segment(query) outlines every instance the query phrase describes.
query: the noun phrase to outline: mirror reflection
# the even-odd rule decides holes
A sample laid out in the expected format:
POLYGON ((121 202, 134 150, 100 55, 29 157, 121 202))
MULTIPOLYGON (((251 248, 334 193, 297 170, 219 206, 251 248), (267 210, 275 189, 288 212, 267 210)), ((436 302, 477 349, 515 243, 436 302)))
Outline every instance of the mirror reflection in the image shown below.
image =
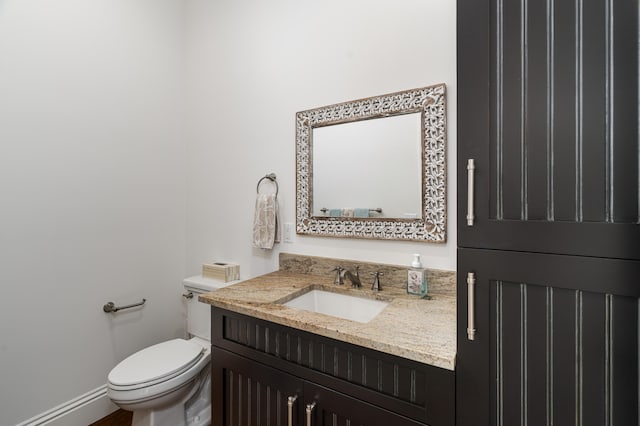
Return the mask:
POLYGON ((421 173, 421 141, 420 112, 395 116, 314 128, 312 133, 313 153, 313 216, 359 217, 422 218, 421 207, 422 184, 421 173))

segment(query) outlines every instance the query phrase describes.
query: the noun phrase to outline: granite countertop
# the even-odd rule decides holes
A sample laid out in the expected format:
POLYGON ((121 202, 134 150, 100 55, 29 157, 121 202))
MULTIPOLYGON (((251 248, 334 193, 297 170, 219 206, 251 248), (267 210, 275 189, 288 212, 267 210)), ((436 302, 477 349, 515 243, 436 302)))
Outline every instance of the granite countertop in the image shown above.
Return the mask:
POLYGON ((430 299, 422 299, 407 295, 403 289, 388 287, 377 293, 364 288, 352 289, 347 283, 343 286, 332 285, 328 277, 281 271, 276 271, 199 296, 199 300, 210 305, 312 333, 450 370, 454 370, 456 353, 456 298, 450 294, 432 294, 430 299), (367 324, 288 307, 281 304, 314 288, 386 301, 390 304, 367 324))

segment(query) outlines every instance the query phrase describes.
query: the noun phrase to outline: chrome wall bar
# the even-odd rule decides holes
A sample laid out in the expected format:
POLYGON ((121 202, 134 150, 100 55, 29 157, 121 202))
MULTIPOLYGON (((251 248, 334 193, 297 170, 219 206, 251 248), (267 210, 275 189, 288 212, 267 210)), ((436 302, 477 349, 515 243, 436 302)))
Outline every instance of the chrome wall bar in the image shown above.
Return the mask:
MULTIPOLYGON (((382 213, 382 208, 372 208, 367 210, 369 210, 369 212, 382 213)), ((324 207, 319 210, 325 214, 330 211, 330 209, 326 207, 324 207)))
POLYGON ((114 313, 123 310, 145 305, 146 299, 143 298, 141 302, 133 304, 121 306, 115 306, 115 302, 110 302, 106 303, 103 307, 103 311, 106 313, 114 313))

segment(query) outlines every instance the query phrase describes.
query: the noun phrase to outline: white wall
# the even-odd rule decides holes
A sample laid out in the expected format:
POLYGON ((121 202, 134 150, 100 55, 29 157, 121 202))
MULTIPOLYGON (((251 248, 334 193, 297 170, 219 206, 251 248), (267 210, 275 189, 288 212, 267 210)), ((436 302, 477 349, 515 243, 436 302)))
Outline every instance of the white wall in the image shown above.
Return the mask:
POLYGON ((182 2, 178 0, 0 0, 0 341, 0 425, 13 425, 104 384, 109 370, 120 360, 142 347, 183 333, 180 294, 185 260, 185 147, 181 133, 182 2), (101 312, 104 302, 131 303, 146 297, 148 301, 144 310, 112 316, 101 312))
POLYGON ((413 252, 421 253, 425 266, 455 270, 456 231, 455 170, 456 118, 455 2, 431 0, 328 0, 320 2, 293 0, 273 0, 268 2, 253 0, 187 0, 187 41, 189 112, 187 263, 188 273, 198 272, 201 262, 219 259, 240 262, 242 278, 277 269, 277 251, 390 263, 409 264, 413 252), (447 84, 448 123, 448 243, 440 244, 325 238, 297 236, 294 244, 281 244, 272 252, 251 249, 251 232, 256 181, 269 172, 275 172, 279 180, 282 222, 295 222, 295 112, 320 106, 429 85, 443 82, 447 84))

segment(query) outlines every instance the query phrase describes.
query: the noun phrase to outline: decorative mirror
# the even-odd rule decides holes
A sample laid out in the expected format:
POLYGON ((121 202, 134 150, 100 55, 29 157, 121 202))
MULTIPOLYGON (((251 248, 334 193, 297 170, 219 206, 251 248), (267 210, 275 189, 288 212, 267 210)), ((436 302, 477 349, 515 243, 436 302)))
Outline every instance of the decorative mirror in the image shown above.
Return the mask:
POLYGON ((431 86, 322 107, 296 113, 296 165, 297 170, 296 233, 323 236, 440 242, 446 242, 446 122, 445 84, 431 86))

